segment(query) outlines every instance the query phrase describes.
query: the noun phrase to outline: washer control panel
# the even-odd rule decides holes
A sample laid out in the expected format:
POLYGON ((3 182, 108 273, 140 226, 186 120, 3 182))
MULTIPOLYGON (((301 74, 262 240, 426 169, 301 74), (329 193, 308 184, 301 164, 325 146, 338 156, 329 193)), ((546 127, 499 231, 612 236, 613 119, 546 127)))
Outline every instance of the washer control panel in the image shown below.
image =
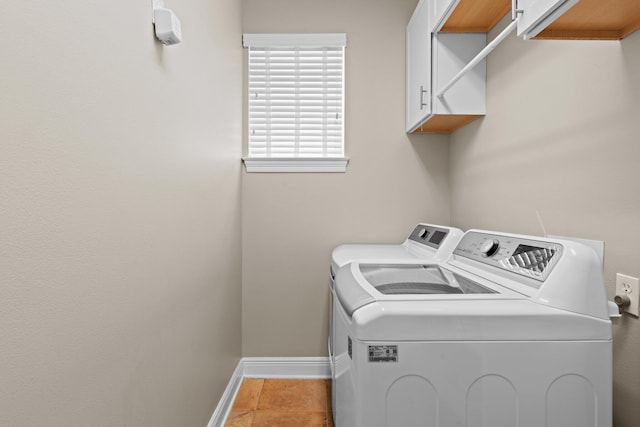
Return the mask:
POLYGON ((541 281, 545 280, 561 256, 562 252, 562 245, 552 242, 522 238, 517 236, 500 235, 478 232, 467 232, 454 251, 455 255, 471 259, 496 268, 535 279, 541 281))
POLYGON ((437 249, 445 239, 449 232, 446 228, 442 228, 429 225, 419 224, 414 229, 410 235, 409 239, 421 244, 423 244, 437 249))

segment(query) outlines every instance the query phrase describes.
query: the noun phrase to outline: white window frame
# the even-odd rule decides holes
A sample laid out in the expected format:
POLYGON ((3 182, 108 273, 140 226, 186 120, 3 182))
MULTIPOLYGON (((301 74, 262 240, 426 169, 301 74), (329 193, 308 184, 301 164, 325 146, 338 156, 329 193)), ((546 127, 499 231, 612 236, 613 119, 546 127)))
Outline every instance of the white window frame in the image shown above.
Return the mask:
MULTIPOLYGON (((340 141, 341 147, 338 154, 334 153, 330 156, 324 157, 320 155, 312 157, 302 157, 298 155, 293 155, 286 157, 275 157, 269 153, 258 156, 251 155, 251 151, 243 159, 247 172, 345 172, 348 160, 344 155, 344 130, 345 126, 344 115, 344 82, 345 78, 344 67, 344 49, 346 45, 346 34, 340 33, 333 33, 329 34, 243 34, 243 46, 250 49, 255 48, 342 48, 342 89, 340 111, 341 118, 340 141)), ((250 148, 251 140, 251 115, 250 84, 248 80, 247 100, 248 104, 247 139, 250 148)), ((251 72, 249 62, 247 68, 247 77, 251 72)), ((322 144, 327 144, 326 139, 322 144)))

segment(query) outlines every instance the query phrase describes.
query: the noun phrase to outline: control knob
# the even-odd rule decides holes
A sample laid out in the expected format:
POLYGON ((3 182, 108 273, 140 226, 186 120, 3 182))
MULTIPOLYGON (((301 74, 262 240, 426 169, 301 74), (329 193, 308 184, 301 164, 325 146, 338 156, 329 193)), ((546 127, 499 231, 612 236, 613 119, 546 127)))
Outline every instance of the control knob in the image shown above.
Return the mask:
POLYGON ((495 255, 500 247, 499 241, 495 239, 489 239, 482 243, 482 244, 479 249, 483 256, 488 257, 495 255))

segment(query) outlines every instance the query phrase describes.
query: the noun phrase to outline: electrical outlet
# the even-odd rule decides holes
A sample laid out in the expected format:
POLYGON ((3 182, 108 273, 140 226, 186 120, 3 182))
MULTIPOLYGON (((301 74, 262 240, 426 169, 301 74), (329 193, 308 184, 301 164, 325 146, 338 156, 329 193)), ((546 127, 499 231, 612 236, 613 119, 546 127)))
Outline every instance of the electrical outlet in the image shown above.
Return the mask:
POLYGON ((622 274, 618 273, 616 276, 616 295, 626 296, 629 297, 630 304, 622 309, 625 311, 639 318, 640 295, 640 279, 622 274))

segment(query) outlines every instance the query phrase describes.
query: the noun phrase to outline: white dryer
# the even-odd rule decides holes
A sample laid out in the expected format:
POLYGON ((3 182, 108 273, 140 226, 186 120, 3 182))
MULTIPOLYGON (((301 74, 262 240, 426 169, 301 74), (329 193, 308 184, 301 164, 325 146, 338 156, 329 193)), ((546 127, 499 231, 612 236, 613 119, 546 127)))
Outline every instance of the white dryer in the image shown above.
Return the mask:
POLYGON ((477 427, 612 427, 612 337, 610 311, 614 310, 606 300, 600 259, 591 248, 572 241, 473 230, 466 232, 450 258, 437 264, 412 261, 381 263, 353 262, 339 269, 336 275, 334 309, 334 419, 336 427, 452 427, 456 426, 477 427))
MULTIPOLYGON (((401 244, 343 244, 336 247, 332 252, 330 270, 330 320, 328 344, 329 358, 332 375, 332 403, 335 403, 335 360, 333 348, 333 338, 335 334, 333 322, 333 309, 335 297, 334 281, 335 275, 339 268, 354 261, 383 262, 406 261, 411 260, 423 262, 436 262, 443 261, 450 256, 462 237, 463 232, 457 228, 433 224, 419 223, 412 230, 407 238, 401 244)), ((335 418, 335 405, 333 405, 334 416, 335 418)))

